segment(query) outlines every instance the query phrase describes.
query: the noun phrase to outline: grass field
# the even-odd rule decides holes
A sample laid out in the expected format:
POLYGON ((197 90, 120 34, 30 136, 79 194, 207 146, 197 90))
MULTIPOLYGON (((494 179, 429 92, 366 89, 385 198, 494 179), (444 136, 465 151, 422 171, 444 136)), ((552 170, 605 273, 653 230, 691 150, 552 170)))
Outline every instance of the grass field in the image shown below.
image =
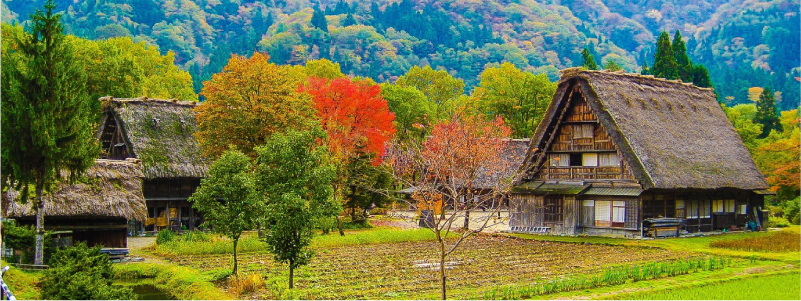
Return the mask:
MULTIPOLYGON (((565 275, 596 274, 611 266, 680 259, 697 256, 693 253, 668 251, 663 249, 589 244, 583 245, 526 240, 500 236, 481 235, 467 241, 449 258, 448 287, 455 293, 464 288, 468 291, 513 283, 534 283, 565 275)), ((416 298, 435 297, 437 290, 435 243, 430 241, 351 245, 319 249, 311 264, 298 270, 295 282, 298 289, 298 297, 306 299, 359 299, 416 298)), ((286 273, 286 266, 274 263, 270 254, 250 253, 240 256, 240 268, 245 274, 260 273, 266 278, 283 278, 286 273)), ((225 255, 166 256, 172 263, 192 268, 200 272, 229 267, 231 256, 225 255)), ((265 289, 262 298, 278 298, 265 289)))
POLYGON ((687 287, 679 289, 673 289, 651 292, 614 296, 615 299, 665 300, 801 300, 801 274, 797 271, 790 273, 775 275, 750 277, 743 279, 738 279, 720 283, 697 287, 687 287))

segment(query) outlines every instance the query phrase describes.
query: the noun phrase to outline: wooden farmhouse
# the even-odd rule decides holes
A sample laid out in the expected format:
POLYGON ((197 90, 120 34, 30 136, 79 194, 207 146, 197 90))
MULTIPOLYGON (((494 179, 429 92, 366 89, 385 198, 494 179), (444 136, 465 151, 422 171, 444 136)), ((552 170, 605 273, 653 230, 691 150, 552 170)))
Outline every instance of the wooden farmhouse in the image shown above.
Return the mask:
POLYGON ((140 98, 132 99, 121 99, 106 97, 100 99, 103 103, 103 112, 98 137, 102 144, 101 157, 113 160, 124 160, 128 158, 136 158, 142 161, 144 178, 142 191, 147 204, 147 219, 139 226, 140 230, 148 231, 193 229, 202 223, 202 217, 187 200, 194 192, 205 175, 209 164, 201 153, 201 149, 193 136, 197 126, 193 110, 196 102, 140 98))
MULTIPOLYGON (((63 183, 57 185, 54 190, 42 196, 44 201, 45 230, 56 231, 60 246, 69 246, 78 241, 85 241, 88 246, 101 245, 110 248, 127 248, 128 221, 144 221, 147 216, 147 210, 141 187, 143 175, 141 171, 141 163, 137 159, 117 160, 98 160, 88 169, 84 176, 73 184, 63 183)), ((13 218, 23 225, 35 225, 35 209, 32 205, 32 199, 24 203, 19 200, 19 193, 12 190, 2 194, 3 216, 7 218, 13 218)))
POLYGON ((683 218, 683 229, 690 232, 699 232, 744 226, 748 221, 761 222, 764 217, 760 209, 768 185, 755 165, 743 143, 717 102, 713 90, 684 83, 645 76, 605 71, 591 71, 575 68, 564 70, 551 104, 533 137, 526 159, 523 180, 513 189, 509 231, 573 234, 643 236, 643 222, 655 218, 683 218))

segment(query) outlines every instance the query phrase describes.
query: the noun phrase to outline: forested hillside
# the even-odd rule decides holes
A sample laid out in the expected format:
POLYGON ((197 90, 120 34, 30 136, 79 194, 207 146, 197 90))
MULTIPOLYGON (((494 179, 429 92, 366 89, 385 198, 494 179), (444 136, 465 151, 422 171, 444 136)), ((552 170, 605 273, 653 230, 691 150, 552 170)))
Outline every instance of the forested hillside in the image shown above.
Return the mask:
MULTIPOLYGON (((161 52, 174 51, 176 63, 192 75, 196 91, 200 90, 203 81, 222 69, 231 53, 247 55, 255 51, 267 51, 275 63, 302 64, 308 60, 326 58, 339 63, 346 74, 371 77, 379 82, 393 81, 415 65, 429 65, 463 79, 468 90, 479 84, 478 76, 487 65, 509 62, 526 71, 546 74, 555 81, 559 69, 581 65, 581 50, 587 47, 600 66, 612 60, 628 71, 638 72, 644 63, 652 65, 656 38, 660 32, 682 30, 691 60, 707 67, 720 100, 729 104, 748 103, 748 88, 767 87, 779 92, 777 101, 781 109, 796 108, 799 102, 799 0, 624 1, 620 0, 499 0, 489 1, 467 0, 381 0, 369 2, 333 0, 264 1, 238 0, 139 0, 82 1, 60 0, 59 9, 65 12, 63 20, 68 33, 91 39, 126 36, 158 46, 161 52)), ((2 5, 3 23, 25 22, 33 7, 40 7, 43 0, 3 0, 2 5)))

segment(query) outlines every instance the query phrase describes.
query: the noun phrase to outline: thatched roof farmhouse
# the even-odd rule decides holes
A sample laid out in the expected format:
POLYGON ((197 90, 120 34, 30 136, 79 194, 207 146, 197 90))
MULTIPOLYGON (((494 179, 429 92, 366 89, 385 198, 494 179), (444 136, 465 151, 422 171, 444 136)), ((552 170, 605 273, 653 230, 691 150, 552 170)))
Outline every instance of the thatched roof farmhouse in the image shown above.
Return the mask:
POLYGON ((692 232, 742 226, 749 220, 761 222, 762 216, 758 209, 768 185, 752 160, 747 150, 717 102, 713 89, 695 87, 691 84, 620 72, 592 71, 574 68, 563 71, 557 90, 543 120, 537 128, 526 157, 523 181, 514 189, 517 208, 512 214, 511 231, 533 229, 561 234, 595 234, 648 235, 641 222, 654 218, 676 218, 685 220, 684 230, 692 232))
MULTIPOLYGON (((72 231, 71 235, 63 235, 73 240, 87 241, 90 245, 101 244, 107 247, 125 247, 128 221, 144 221, 147 217, 147 210, 142 191, 142 178, 141 163, 138 159, 116 160, 108 160, 98 159, 75 184, 69 184, 66 180, 56 186, 54 190, 43 196, 45 204, 44 213, 47 221, 44 226, 49 230, 72 231)), ((3 217, 16 219, 23 224, 35 224, 35 209, 30 201, 24 203, 19 200, 19 193, 12 190, 2 194, 3 217)))
POLYGON ((140 227, 154 231, 164 228, 179 230, 185 228, 190 230, 201 223, 201 217, 186 201, 199 185, 201 178, 205 177, 210 162, 202 155, 202 151, 194 136, 197 126, 194 110, 196 102, 144 98, 122 99, 110 97, 100 98, 103 104, 103 115, 98 135, 102 145, 102 156, 109 159, 137 158, 142 161, 144 178, 143 191, 148 207, 147 218, 140 227))

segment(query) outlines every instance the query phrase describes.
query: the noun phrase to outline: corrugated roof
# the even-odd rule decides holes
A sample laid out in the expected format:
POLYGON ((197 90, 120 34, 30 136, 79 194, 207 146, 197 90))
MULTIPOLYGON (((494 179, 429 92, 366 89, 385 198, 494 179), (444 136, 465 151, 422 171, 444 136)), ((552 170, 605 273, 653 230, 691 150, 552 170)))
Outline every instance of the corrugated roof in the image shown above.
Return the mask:
POLYGON ((760 195, 776 195, 776 193, 772 191, 768 190, 755 190, 754 193, 760 195))
POLYGON ((610 187, 592 187, 587 190, 582 194, 589 195, 617 196, 639 196, 644 190, 637 188, 630 188, 626 187, 624 188, 618 187, 614 188, 610 187))

